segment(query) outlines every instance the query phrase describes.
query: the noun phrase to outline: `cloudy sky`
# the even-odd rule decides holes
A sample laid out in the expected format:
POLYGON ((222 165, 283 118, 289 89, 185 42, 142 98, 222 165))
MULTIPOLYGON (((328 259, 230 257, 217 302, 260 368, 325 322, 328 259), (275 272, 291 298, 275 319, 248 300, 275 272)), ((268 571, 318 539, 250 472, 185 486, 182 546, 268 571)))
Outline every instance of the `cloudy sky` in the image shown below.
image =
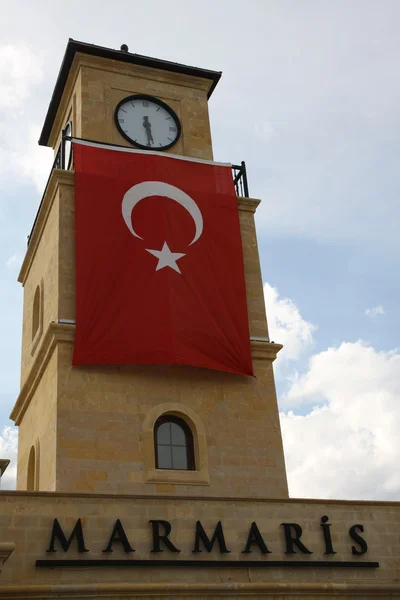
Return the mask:
MULTIPOLYGON (((29 233, 51 165, 51 151, 36 146, 38 137, 68 38, 119 48, 125 42, 133 52, 223 71, 223 76, 210 102, 215 160, 235 162, 246 159, 251 196, 264 200, 256 216, 266 303, 272 339, 286 345, 275 364, 282 427, 291 496, 330 498, 400 499, 400 444, 398 438, 400 415, 399 285, 400 245, 398 230, 400 218, 400 80, 398 76, 400 49, 400 4, 399 0, 203 0, 135 1, 73 0, 59 4, 45 0, 0 1, 0 254, 1 284, 0 309, 2 313, 0 359, 0 457, 16 457, 17 433, 8 417, 19 390, 22 290, 16 280, 29 233)), ((2 487, 12 486, 16 468, 10 468, 2 487)))

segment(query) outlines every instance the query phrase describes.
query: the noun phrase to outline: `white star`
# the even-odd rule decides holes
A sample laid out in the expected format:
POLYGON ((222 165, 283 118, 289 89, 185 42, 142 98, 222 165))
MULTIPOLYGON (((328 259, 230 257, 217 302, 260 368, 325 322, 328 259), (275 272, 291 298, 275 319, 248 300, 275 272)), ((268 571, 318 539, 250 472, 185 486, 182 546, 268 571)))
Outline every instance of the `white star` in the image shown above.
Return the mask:
POLYGON ((165 241, 161 251, 146 249, 146 251, 158 258, 158 263, 156 267, 156 271, 157 271, 165 267, 169 267, 177 272, 181 274, 181 272, 176 262, 186 254, 178 253, 172 253, 169 248, 165 241))

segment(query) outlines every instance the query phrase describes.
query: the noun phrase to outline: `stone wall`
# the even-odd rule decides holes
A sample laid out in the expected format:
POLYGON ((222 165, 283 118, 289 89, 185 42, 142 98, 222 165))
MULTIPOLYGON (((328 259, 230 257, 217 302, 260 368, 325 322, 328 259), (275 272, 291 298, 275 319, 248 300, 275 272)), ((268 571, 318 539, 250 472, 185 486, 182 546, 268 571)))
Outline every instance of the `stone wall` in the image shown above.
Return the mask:
POLYGON ((0 539, 4 542, 15 542, 16 548, 4 565, 0 578, 0 594, 1 598, 22 597, 93 597, 112 598, 151 597, 174 598, 235 597, 314 598, 391 598, 400 596, 400 568, 399 551, 400 503, 299 500, 264 500, 216 498, 149 497, 6 492, 0 492, 0 539), (273 561, 328 561, 351 562, 351 567, 245 567, 118 567, 76 567, 38 568, 35 561, 48 559, 157 560, 214 560, 220 565, 225 561, 250 560, 273 561), (87 552, 79 554, 75 539, 66 553, 56 540, 54 553, 47 553, 54 517, 58 520, 67 538, 80 517, 87 552), (228 554, 221 554, 217 543, 211 552, 193 553, 196 522, 199 520, 210 538, 218 521, 222 523, 228 554), (181 552, 172 554, 166 547, 162 553, 152 553, 152 527, 149 520, 168 520, 172 527, 169 538, 181 552), (283 522, 300 524, 303 531, 301 540, 313 554, 286 554, 283 522), (114 543, 112 553, 104 552, 117 518, 121 522, 130 544, 135 552, 125 553, 120 543, 114 543), (252 553, 243 554, 250 526, 255 521, 271 554, 262 554, 255 544, 252 553), (349 534, 350 526, 363 525, 364 531, 357 530, 369 546, 364 555, 353 555, 352 547, 359 551, 361 547, 349 534), (327 555, 321 524, 321 516, 328 516, 334 555, 327 555), (366 568, 361 566, 365 561, 380 565, 366 568))
POLYGON ((72 121, 73 135, 92 140, 131 146, 119 133, 114 122, 114 110, 120 100, 130 95, 141 94, 153 95, 170 105, 180 118, 182 129, 181 138, 167 153, 189 156, 213 161, 211 137, 208 110, 207 93, 212 82, 205 79, 111 60, 77 53, 74 59, 48 144, 56 150, 61 139, 61 130, 70 119, 72 121))
POLYGON ((29 451, 36 438, 46 451, 40 454, 40 490, 155 494, 222 495, 229 489, 229 495, 283 497, 288 494, 272 364, 281 346, 269 343, 254 219, 258 200, 238 198, 250 333, 253 338, 252 346, 255 378, 186 367, 144 366, 105 366, 72 368, 75 311, 74 176, 72 172, 54 171, 41 207, 35 229, 21 270, 20 279, 24 286, 23 383, 12 417, 20 427, 20 448, 18 488, 24 490, 29 451), (154 424, 148 416, 162 406, 165 413, 174 413, 196 425, 193 429, 197 454, 196 471, 181 473, 155 469, 152 429, 154 424), (41 273, 43 281, 44 297, 43 330, 33 356, 29 332, 35 283, 41 273), (47 373, 53 353, 57 353, 56 372, 47 373))

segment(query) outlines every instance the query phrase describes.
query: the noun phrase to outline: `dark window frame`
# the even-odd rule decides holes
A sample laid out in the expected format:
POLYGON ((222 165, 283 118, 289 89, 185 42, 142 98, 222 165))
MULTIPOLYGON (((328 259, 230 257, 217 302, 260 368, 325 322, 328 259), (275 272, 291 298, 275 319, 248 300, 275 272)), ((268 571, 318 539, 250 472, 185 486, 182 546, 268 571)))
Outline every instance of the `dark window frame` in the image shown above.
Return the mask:
POLYGON ((167 414, 158 418, 154 426, 154 441, 155 461, 156 469, 160 469, 174 471, 174 470, 185 471, 195 471, 195 464, 193 434, 190 427, 188 425, 182 418, 167 414), (187 463, 187 469, 175 469, 172 467, 160 467, 158 459, 158 433, 159 427, 166 423, 174 423, 181 427, 185 435, 187 463))

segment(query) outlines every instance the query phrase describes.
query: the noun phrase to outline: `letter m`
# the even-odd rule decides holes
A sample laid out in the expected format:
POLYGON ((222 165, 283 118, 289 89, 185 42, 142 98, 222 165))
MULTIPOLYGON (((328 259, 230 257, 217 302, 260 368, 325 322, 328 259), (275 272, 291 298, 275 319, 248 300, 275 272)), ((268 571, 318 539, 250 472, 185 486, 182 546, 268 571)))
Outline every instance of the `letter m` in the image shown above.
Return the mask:
POLYGON ((194 546, 193 553, 198 553, 202 551, 200 548, 200 541, 202 542, 207 552, 211 552, 216 541, 218 541, 219 548, 221 553, 230 553, 230 550, 227 549, 223 532, 222 525, 220 521, 218 522, 211 540, 208 537, 200 521, 197 521, 196 525, 195 542, 194 546))
POLYGON ((85 548, 81 519, 78 519, 72 532, 69 538, 67 539, 57 519, 54 519, 50 542, 49 549, 45 552, 56 552, 55 545, 56 540, 58 540, 64 552, 67 552, 75 536, 76 537, 78 550, 81 553, 90 551, 85 548))

